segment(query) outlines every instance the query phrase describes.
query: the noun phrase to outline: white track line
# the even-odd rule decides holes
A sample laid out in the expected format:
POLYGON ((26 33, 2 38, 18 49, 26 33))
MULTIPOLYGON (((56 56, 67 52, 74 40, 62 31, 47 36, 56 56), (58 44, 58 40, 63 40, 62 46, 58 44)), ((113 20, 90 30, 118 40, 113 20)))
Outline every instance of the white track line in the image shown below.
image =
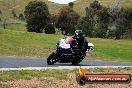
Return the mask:
MULTIPOLYGON (((55 67, 27 67, 13 68, 0 68, 0 71, 18 71, 16 70, 20 71, 23 70, 21 71, 25 70, 29 71, 28 70, 30 71, 31 70, 47 70, 47 69, 51 70, 55 69, 56 70, 65 70, 65 69, 69 70, 73 70, 79 68, 79 66, 59 66, 55 67)), ((127 67, 132 68, 132 66, 82 66, 80 67, 84 69, 97 68, 129 68, 127 67)))

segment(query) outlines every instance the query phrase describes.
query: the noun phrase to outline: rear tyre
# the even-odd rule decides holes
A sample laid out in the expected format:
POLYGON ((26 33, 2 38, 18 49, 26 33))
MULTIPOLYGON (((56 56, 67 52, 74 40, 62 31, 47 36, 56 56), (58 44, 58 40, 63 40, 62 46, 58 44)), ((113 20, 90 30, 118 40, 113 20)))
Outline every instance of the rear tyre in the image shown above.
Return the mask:
POLYGON ((79 65, 79 61, 77 60, 75 60, 71 62, 73 66, 74 65, 79 65))
POLYGON ((47 64, 49 65, 53 65, 55 63, 56 57, 56 53, 54 52, 52 52, 47 59, 47 64))

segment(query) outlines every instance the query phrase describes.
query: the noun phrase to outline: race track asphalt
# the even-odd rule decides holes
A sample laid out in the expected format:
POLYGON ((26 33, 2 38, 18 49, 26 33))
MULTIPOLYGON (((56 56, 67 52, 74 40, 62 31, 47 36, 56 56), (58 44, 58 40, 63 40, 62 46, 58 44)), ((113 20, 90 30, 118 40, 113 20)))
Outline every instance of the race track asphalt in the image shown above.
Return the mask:
MULTIPOLYGON (((55 63, 57 64, 50 66, 52 65, 47 65, 47 63, 46 58, 33 58, 25 57, 27 58, 13 57, 0 57, 0 68, 13 68, 28 67, 50 67, 65 66, 73 66, 69 63, 65 63, 59 64, 61 63, 55 63)), ((110 61, 96 60, 83 60, 80 64, 80 65, 85 66, 132 66, 132 62, 124 62, 110 61)))

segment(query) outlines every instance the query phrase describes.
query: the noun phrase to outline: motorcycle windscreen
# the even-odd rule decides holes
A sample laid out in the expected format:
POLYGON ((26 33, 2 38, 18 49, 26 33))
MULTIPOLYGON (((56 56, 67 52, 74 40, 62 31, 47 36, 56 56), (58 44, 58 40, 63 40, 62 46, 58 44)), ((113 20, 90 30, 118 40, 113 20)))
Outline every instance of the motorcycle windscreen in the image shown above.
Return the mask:
POLYGON ((67 49, 71 48, 70 45, 71 44, 67 44, 65 39, 61 39, 59 42, 59 47, 63 49, 67 49))

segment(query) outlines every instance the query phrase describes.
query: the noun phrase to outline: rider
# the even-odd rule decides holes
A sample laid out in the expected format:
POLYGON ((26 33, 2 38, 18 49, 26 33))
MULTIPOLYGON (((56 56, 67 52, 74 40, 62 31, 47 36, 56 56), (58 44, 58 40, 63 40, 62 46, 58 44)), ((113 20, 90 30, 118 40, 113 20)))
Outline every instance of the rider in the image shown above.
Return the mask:
POLYGON ((73 36, 73 39, 76 39, 78 44, 79 49, 83 52, 81 53, 85 53, 87 51, 88 43, 84 36, 83 37, 83 33, 82 30, 76 30, 73 36))

